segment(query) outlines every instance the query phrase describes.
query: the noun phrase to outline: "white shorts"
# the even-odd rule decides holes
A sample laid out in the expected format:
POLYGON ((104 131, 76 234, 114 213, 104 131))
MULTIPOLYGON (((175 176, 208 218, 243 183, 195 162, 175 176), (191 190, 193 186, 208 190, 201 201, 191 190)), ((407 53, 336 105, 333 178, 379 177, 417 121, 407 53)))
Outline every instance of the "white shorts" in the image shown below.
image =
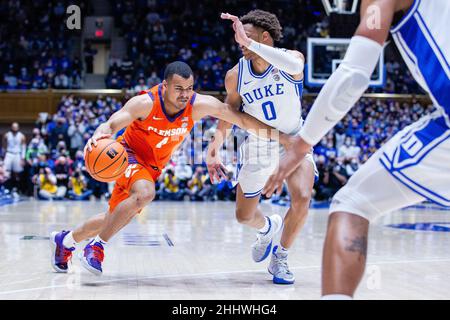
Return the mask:
MULTIPOLYGON (((253 135, 249 135, 242 144, 240 148, 240 159, 237 170, 237 180, 246 198, 252 198, 260 195, 263 188, 267 181, 278 165, 280 159, 284 154, 285 151, 283 146, 277 141, 268 141, 257 137, 253 135)), ((308 154, 305 158, 313 164, 316 176, 318 175, 314 160, 312 154, 308 154)))
POLYGON ((6 152, 4 160, 4 167, 5 171, 17 173, 23 172, 23 168, 21 164, 21 155, 19 154, 15 154, 8 152, 6 152))
POLYGON ((421 119, 398 133, 379 150, 352 176, 348 182, 334 197, 331 205, 330 212, 347 212, 359 215, 371 221, 383 214, 402 208, 419 203, 427 199, 443 206, 450 206, 450 128, 446 125, 445 118, 441 115, 436 113, 421 119))

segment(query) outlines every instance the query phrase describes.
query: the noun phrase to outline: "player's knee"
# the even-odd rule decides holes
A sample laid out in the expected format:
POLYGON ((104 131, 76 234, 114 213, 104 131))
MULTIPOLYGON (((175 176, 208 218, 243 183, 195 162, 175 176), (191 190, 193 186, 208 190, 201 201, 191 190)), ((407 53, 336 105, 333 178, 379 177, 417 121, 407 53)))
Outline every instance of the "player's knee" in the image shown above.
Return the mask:
POLYGON ((297 195, 292 197, 291 202, 291 206, 294 211, 302 211, 302 209, 308 208, 310 204, 311 198, 311 192, 306 192, 301 191, 297 195))
POLYGON ((249 210, 245 208, 236 208, 236 210, 235 212, 237 221, 242 224, 247 224, 251 222, 253 220, 254 216, 254 212, 249 212, 249 210))
POLYGON ((152 190, 148 189, 144 189, 137 193, 136 192, 135 199, 136 207, 140 209, 142 208, 154 199, 155 195, 155 192, 152 190))

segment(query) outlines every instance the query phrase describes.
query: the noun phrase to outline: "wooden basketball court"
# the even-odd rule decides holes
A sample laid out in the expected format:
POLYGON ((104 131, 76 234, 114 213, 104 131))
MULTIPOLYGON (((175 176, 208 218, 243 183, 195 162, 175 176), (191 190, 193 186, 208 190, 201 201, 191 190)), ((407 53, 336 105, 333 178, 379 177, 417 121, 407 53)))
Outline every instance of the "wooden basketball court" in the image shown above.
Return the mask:
MULTIPOLYGON (((196 203, 184 202, 156 202, 147 207, 137 218, 110 241, 106 248, 103 276, 97 277, 84 270, 76 256, 83 247, 81 243, 75 254, 69 274, 55 274, 50 264, 50 249, 48 237, 51 231, 72 228, 91 216, 107 208, 105 202, 51 202, 26 201, 0 207, 0 299, 288 299, 320 299, 320 276, 321 258, 327 218, 327 209, 311 209, 307 223, 290 254, 289 265, 296 278, 295 284, 282 286, 273 284, 267 270, 269 259, 257 264, 252 261, 250 247, 255 238, 255 232, 236 222, 234 218, 234 203, 228 202, 196 203)), ((356 299, 448 299, 450 290, 450 213, 444 210, 430 209, 409 209, 387 215, 373 224, 370 233, 368 263, 365 276, 357 292, 356 299), (389 227, 391 224, 402 224, 405 229, 389 227), (414 230, 410 228, 425 229, 430 231, 414 230)), ((287 208, 270 204, 262 204, 263 211, 284 214, 287 208)))

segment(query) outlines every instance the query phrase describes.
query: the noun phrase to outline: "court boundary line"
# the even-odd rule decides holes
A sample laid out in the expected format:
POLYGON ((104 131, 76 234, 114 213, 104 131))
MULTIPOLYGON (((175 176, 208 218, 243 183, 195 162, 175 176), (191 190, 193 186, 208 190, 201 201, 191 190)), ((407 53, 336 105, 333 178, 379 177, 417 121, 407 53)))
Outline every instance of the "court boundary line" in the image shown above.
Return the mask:
MULTIPOLYGON (((91 285, 96 284, 108 283, 124 281, 138 281, 151 279, 170 278, 192 278, 204 276, 210 276, 228 274, 251 273, 249 272, 260 273, 267 273, 267 270, 240 270, 232 271, 210 272, 204 273, 182 274, 157 275, 153 276, 143 277, 138 277, 115 279, 109 279, 87 282, 91 285)), ((416 260, 383 261, 367 263, 368 266, 371 265, 377 266, 378 265, 397 264, 412 263, 425 263, 446 262, 450 262, 450 258, 446 259, 438 259, 416 260)), ((40 290, 51 289, 55 289, 67 287, 69 286, 65 284, 63 285, 57 285, 31 288, 5 291, 0 291, 0 296, 3 295, 15 293, 21 293, 40 290)), ((321 268, 321 265, 317 266, 308 266, 292 267, 291 270, 312 269, 316 269, 321 268)), ((79 274, 77 273, 67 274, 68 278, 72 276, 79 274)))

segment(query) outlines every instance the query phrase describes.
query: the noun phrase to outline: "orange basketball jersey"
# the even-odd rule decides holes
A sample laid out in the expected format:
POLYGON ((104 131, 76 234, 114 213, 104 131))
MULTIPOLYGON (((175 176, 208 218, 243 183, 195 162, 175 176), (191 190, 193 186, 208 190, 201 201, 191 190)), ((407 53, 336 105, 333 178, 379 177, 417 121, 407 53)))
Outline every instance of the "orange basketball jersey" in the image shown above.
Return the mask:
POLYGON ((145 120, 135 120, 131 125, 126 128, 122 142, 126 149, 129 155, 129 163, 139 163, 144 166, 156 167, 160 170, 164 168, 171 158, 172 154, 183 141, 185 137, 189 134, 194 125, 192 117, 193 104, 196 96, 194 92, 185 109, 181 111, 173 117, 166 114, 162 93, 163 86, 160 84, 142 94, 148 94, 153 101, 153 109, 145 120))

